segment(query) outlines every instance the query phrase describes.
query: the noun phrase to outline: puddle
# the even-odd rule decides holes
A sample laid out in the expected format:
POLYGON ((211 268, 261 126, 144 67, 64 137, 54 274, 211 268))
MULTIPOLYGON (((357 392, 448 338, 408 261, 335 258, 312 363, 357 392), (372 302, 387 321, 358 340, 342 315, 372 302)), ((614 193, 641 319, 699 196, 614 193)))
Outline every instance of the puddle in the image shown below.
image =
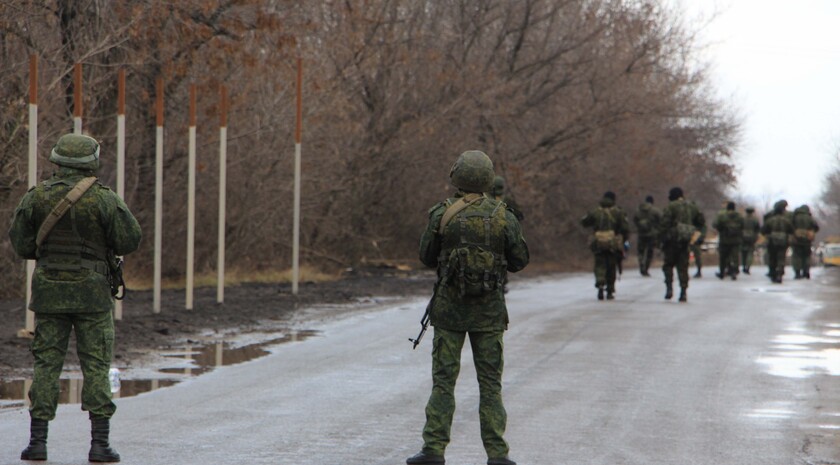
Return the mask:
MULTIPOLYGON (((120 390, 113 394, 113 398, 125 398, 177 384, 186 377, 199 375, 211 371, 217 367, 232 365, 252 360, 270 354, 269 347, 289 342, 301 341, 318 335, 320 331, 308 330, 290 332, 277 337, 257 343, 239 346, 223 342, 207 345, 195 345, 159 352, 165 361, 162 368, 158 369, 162 376, 146 379, 132 379, 123 373, 120 382, 120 390)), ((28 406, 28 392, 31 385, 31 379, 0 382, 0 409, 28 406)), ((64 373, 67 378, 60 379, 59 403, 66 404, 80 403, 83 380, 79 371, 64 373)))
POLYGON ((821 329, 818 336, 806 334, 801 327, 788 328, 788 333, 777 336, 774 340, 773 350, 766 355, 758 358, 758 363, 764 365, 766 372, 772 375, 790 378, 806 378, 818 374, 827 374, 833 376, 840 376, 840 351, 837 347, 840 342, 840 333, 832 327, 821 329))

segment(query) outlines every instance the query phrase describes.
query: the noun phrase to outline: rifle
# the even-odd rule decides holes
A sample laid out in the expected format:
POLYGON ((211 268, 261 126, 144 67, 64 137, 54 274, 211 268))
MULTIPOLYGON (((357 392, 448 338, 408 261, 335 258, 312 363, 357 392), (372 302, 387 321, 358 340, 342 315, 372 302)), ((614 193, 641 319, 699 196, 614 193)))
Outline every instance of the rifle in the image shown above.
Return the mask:
POLYGON ((413 344, 413 349, 416 349, 425 333, 430 323, 430 313, 438 292, 438 287, 446 280, 444 279, 448 274, 448 265, 443 270, 435 284, 433 290, 433 294, 429 302, 426 307, 425 312, 420 322, 421 326, 421 330, 416 338, 408 338, 413 344))
POLYGON ((123 270, 124 260, 116 256, 112 250, 107 251, 107 262, 109 270, 108 277, 108 281, 112 296, 117 300, 123 300, 126 294, 125 282, 123 276, 123 270), (122 286, 122 293, 120 296, 120 289, 122 286))

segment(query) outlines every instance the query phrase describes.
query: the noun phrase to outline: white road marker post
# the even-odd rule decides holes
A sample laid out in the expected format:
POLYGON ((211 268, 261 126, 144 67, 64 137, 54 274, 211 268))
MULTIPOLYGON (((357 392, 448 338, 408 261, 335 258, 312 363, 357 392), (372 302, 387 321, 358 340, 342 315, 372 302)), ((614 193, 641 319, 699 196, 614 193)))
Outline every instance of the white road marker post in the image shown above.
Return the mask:
MULTIPOLYGON (((34 187, 37 183, 37 154, 38 120, 37 89, 38 85, 37 68, 37 55, 30 55, 29 124, 28 157, 28 188, 34 187)), ((34 321, 34 313, 28 308, 31 301, 31 285, 36 261, 27 259, 26 264, 25 315, 25 328, 17 332, 19 337, 31 337, 34 333, 35 322, 34 321)))
MULTIPOLYGON (((118 196, 124 200, 125 192, 125 81, 126 75, 124 69, 120 69, 118 73, 118 97, 117 120, 117 139, 116 162, 116 189, 118 196)), ((115 309, 114 316, 115 320, 122 320, 123 314, 123 309, 122 300, 115 300, 115 309)))
POLYGON ((153 287, 153 313, 161 313, 161 305, 162 235, 163 175, 163 156, 164 92, 163 79, 159 77, 156 81, 156 101, 155 105, 156 113, 156 150, 155 181, 155 206, 154 221, 155 225, 154 238, 154 264, 153 287))
POLYGON ((189 88, 189 138, 188 161, 188 207, 187 230, 187 259, 186 282, 186 303, 185 308, 189 310, 193 309, 194 275, 195 204, 196 176, 196 88, 195 84, 191 84, 189 88))
POLYGON ((74 134, 82 134, 82 117, 83 113, 82 92, 82 67, 81 63, 76 63, 74 67, 74 115, 73 119, 74 127, 74 134))
POLYGON ((223 84, 220 88, 220 137, 219 162, 220 167, 219 176, 219 195, 218 242, 218 254, 217 299, 217 303, 224 303, 225 276, 225 240, 226 218, 226 176, 227 142, 227 114, 228 108, 227 89, 223 84))
POLYGON ((297 60, 296 105, 295 151, 294 170, 294 189, 293 224, 292 277, 292 294, 297 296, 298 292, 300 270, 299 269, 300 227, 301 173, 301 143, 302 121, 302 60, 299 56, 297 60))

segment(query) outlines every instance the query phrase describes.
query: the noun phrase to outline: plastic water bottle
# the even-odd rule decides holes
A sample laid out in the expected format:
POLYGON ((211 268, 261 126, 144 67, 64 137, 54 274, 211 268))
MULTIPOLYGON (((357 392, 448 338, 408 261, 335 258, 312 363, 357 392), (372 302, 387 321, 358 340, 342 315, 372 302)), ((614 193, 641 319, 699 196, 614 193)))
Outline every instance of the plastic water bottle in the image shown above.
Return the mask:
POLYGON ((110 368, 109 372, 109 376, 110 388, 111 393, 115 393, 119 391, 121 386, 120 379, 120 373, 119 369, 115 368, 110 368))

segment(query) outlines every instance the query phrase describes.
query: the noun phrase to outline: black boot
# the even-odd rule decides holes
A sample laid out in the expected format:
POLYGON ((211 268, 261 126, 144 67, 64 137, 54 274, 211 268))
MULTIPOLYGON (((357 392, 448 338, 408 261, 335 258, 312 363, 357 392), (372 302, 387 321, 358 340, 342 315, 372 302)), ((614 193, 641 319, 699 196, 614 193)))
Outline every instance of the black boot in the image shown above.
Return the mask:
POLYGON ((802 276, 799 270, 795 270, 794 279, 798 280, 802 278, 802 276))
POLYGON ((409 458, 405 461, 409 465, 432 465, 445 464, 445 460, 442 455, 438 456, 438 455, 427 454, 424 452, 420 452, 409 458))
POLYGON ((681 288, 681 290, 679 298, 679 302, 687 302, 687 297, 686 288, 681 288))
POLYGON ((36 419, 32 418, 30 428, 30 441, 28 446, 21 453, 21 460, 36 460, 40 461, 47 460, 47 449, 46 445, 48 432, 48 421, 36 419))
POLYGON ((89 462, 119 462, 120 458, 119 454, 109 446, 109 437, 110 423, 108 418, 95 418, 91 417, 91 447, 89 453, 89 462))
POLYGON ((599 287, 597 293, 597 299, 600 300, 604 300, 604 289, 599 287))
POLYGON ((671 284, 670 283, 666 283, 666 290, 665 299, 670 300, 673 296, 673 289, 671 284))
POLYGON ((614 291, 609 291, 608 289, 606 297, 608 301, 609 300, 614 300, 614 291))

